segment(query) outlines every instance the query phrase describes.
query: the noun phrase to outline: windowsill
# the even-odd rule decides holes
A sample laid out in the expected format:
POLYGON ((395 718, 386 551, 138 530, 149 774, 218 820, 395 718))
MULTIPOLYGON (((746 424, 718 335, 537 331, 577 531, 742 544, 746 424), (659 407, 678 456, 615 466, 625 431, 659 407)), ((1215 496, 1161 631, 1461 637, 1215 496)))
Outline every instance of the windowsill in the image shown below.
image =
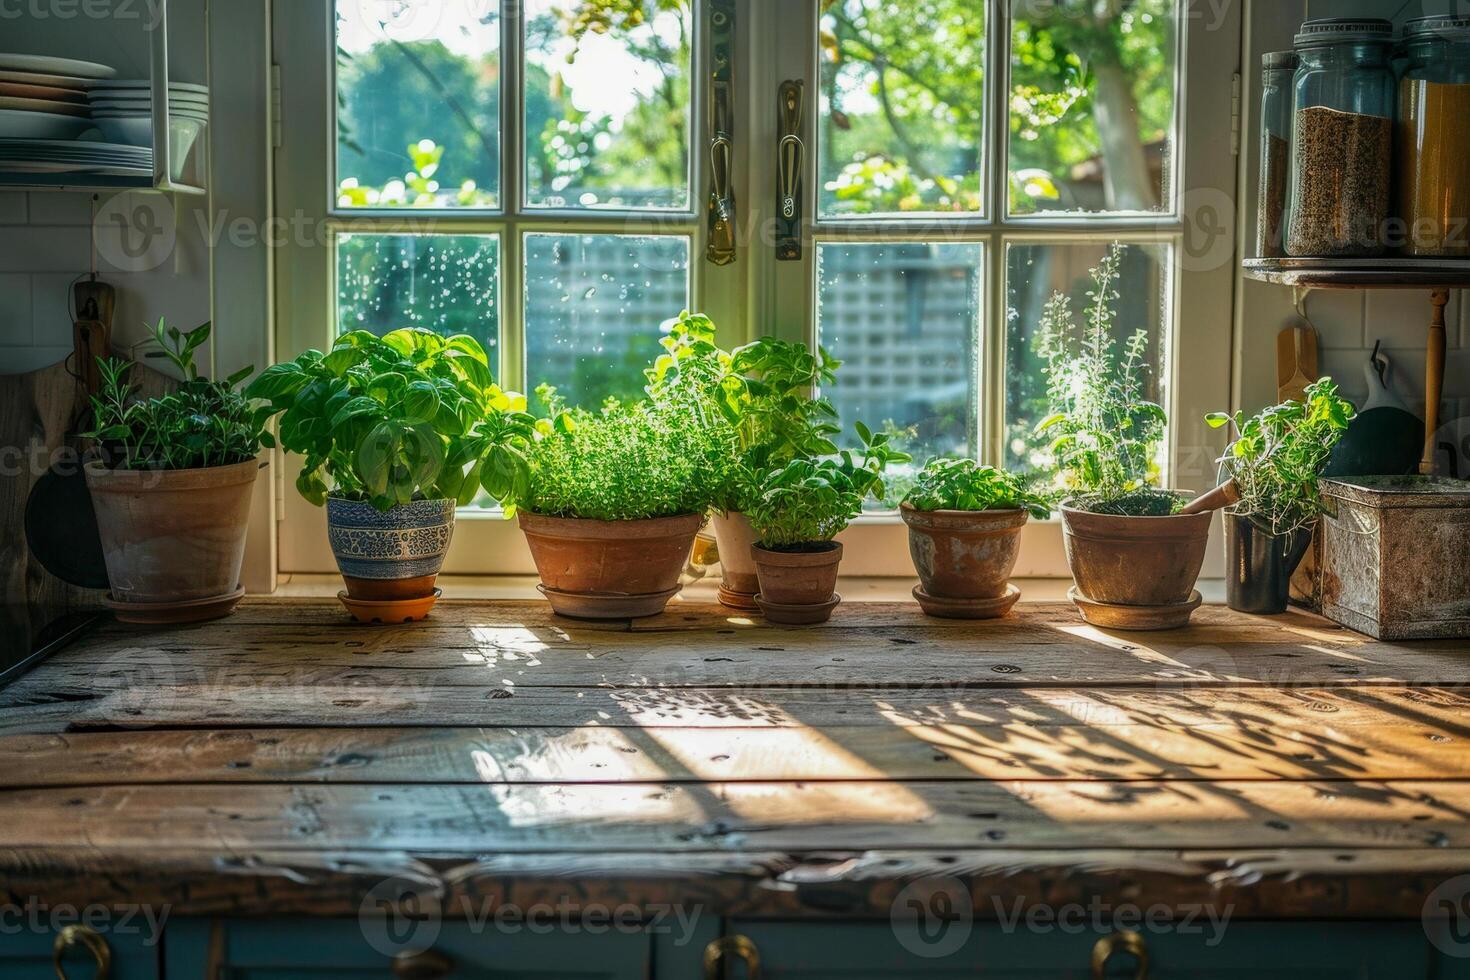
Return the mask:
MULTIPOLYGON (((437 583, 447 597, 458 599, 500 600, 505 601, 541 599, 535 576, 441 575, 437 583)), ((912 602, 911 591, 918 579, 901 578, 847 577, 840 580, 839 591, 846 602, 912 602)), ((341 577, 325 574, 282 574, 275 596, 285 598, 318 598, 335 596, 342 588, 341 577)), ((1070 579, 1027 578, 1014 580, 1023 591, 1023 602, 1066 602, 1070 579)), ((685 586, 680 599, 701 604, 717 602, 717 580, 705 579, 685 586)), ((1224 599, 1224 579, 1201 579, 1197 586, 1207 603, 1222 603, 1224 599)))

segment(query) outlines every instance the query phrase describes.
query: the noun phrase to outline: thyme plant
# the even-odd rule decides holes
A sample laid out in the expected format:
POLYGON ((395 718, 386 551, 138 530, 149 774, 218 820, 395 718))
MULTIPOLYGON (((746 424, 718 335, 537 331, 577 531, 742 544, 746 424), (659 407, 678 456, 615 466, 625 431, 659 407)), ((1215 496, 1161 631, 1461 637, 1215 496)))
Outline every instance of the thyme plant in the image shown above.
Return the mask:
POLYGON ((1169 515, 1183 505, 1181 498, 1155 488, 1157 452, 1168 420, 1162 407, 1145 399, 1147 332, 1141 328, 1126 341, 1121 360, 1116 357, 1113 329, 1123 247, 1115 242, 1091 276, 1094 284, 1083 324, 1078 323, 1069 298, 1058 292, 1046 305, 1036 346, 1045 359, 1051 415, 1038 424, 1036 431, 1054 436, 1049 447, 1079 508, 1101 513, 1137 516, 1169 515))
POLYGON ((1236 436, 1220 462, 1236 483, 1240 498, 1233 508, 1235 513, 1248 518, 1260 528, 1278 536, 1312 529, 1324 509, 1318 482, 1333 450, 1357 412, 1352 403, 1340 397, 1336 384, 1326 377, 1307 386, 1303 401, 1288 400, 1247 419, 1242 414, 1215 413, 1206 417, 1212 428, 1231 426, 1236 436))
POLYGON ((1024 509, 1039 520, 1051 516, 1051 505, 1045 497, 1032 491, 1014 474, 986 465, 979 465, 974 460, 937 458, 929 461, 917 476, 915 483, 902 502, 920 511, 952 510, 957 511, 975 511, 1024 509))

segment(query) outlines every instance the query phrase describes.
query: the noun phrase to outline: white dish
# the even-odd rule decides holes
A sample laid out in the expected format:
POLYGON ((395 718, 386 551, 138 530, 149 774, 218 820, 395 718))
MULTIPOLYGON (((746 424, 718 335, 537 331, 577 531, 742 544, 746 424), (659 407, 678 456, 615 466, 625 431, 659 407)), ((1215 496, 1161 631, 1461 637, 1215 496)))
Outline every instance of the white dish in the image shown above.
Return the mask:
POLYGON ((56 113, 0 109, 0 138, 66 140, 75 138, 93 126, 92 120, 56 113))
POLYGON ((48 85, 38 85, 0 81, 0 96, 12 98, 22 98, 39 99, 85 105, 87 101, 86 92, 80 89, 72 89, 48 85))
MULTIPOLYGON (((93 89, 114 90, 134 89, 151 90, 151 79, 112 79, 94 84, 93 89)), ((208 86, 184 82, 174 81, 169 84, 169 90, 194 93, 203 95, 209 92, 208 86)))
POLYGON ((101 166, 86 162, 18 161, 0 161, 0 173, 22 173, 47 174, 84 172, 104 176, 152 177, 152 163, 145 166, 101 166))
POLYGON ((135 148, 127 145, 112 144, 101 140, 47 139, 24 139, 0 138, 0 150, 32 149, 43 150, 72 151, 78 150, 99 151, 113 150, 118 151, 133 152, 135 148))
POLYGON ((86 79, 104 80, 115 77, 116 69, 101 64, 78 60, 16 53, 0 53, 0 70, 7 71, 46 74, 86 79))
MULTIPOLYGON (((150 118, 115 118, 98 120, 97 127, 109 141, 141 148, 153 146, 153 124, 150 118)), ((198 120, 175 118, 170 121, 170 160, 175 170, 181 170, 183 165, 205 125, 198 120)))
MULTIPOLYGON (((122 108, 142 108, 151 107, 152 103, 151 98, 99 98, 94 96, 90 100, 90 104, 95 107, 122 108)), ((169 99, 169 105, 183 105, 199 107, 205 107, 209 104, 207 100, 193 97, 175 97, 171 95, 169 99)))
POLYGON ((94 151, 69 152, 53 150, 10 150, 0 151, 0 159, 8 160, 27 159, 72 160, 76 159, 99 160, 103 159, 124 163, 142 163, 151 158, 151 148, 128 146, 124 148, 134 152, 94 151))
POLYGON ((0 109, 33 112, 44 112, 86 118, 90 116, 90 108, 78 104, 39 99, 7 97, 0 96, 0 109))
POLYGON ((11 71, 0 69, 0 82, 50 86, 83 93, 95 80, 66 75, 59 75, 44 73, 11 71))

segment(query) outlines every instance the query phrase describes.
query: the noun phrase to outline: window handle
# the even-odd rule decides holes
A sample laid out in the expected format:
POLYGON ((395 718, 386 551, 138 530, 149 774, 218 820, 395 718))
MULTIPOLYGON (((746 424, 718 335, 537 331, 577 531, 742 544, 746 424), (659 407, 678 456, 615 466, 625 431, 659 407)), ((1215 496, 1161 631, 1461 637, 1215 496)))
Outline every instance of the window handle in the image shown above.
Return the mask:
POLYGON ((778 95, 779 105, 778 182, 776 220, 776 256, 778 260, 788 261, 799 260, 802 253, 801 230, 802 201, 801 197, 804 148, 802 137, 802 112, 804 84, 801 80, 789 80, 782 83, 778 95))
POLYGON ((733 76, 734 0, 714 0, 710 5, 711 54, 712 58, 709 150, 710 154, 710 195, 708 207, 708 228, 707 261, 716 265, 730 264, 736 260, 736 210, 733 175, 734 155, 734 95, 733 76))

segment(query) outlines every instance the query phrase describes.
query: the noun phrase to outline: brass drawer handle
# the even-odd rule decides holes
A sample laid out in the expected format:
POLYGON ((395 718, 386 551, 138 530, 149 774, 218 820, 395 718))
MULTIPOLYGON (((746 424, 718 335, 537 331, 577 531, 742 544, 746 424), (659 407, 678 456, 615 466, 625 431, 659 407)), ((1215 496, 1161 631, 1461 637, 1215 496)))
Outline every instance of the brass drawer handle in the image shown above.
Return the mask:
POLYGON ((63 964, 64 957, 73 948, 79 945, 84 947, 92 953, 96 966, 94 976, 95 980, 107 980, 110 975, 112 956, 109 945, 103 937, 90 928, 80 925, 70 925, 62 929, 57 935, 53 945, 53 964, 58 980, 68 980, 63 964))
POLYGON ((1094 980, 1103 980, 1107 965, 1114 955, 1121 953, 1134 957, 1138 964, 1134 980, 1147 980, 1149 964, 1149 956, 1145 940, 1139 933, 1131 931, 1121 931, 1102 937, 1095 945, 1092 953, 1091 968, 1094 980))
POLYGON ((746 965, 747 980, 761 980, 761 969, 759 952, 753 941, 742 935, 733 935, 717 939, 708 944, 703 954, 704 974, 705 980, 720 980, 722 975, 721 966, 726 953, 739 957, 746 965))
POLYGON ((417 952, 403 951, 394 956, 392 967, 393 976, 398 980, 438 980, 451 974, 457 965, 451 958, 433 949, 417 952))

